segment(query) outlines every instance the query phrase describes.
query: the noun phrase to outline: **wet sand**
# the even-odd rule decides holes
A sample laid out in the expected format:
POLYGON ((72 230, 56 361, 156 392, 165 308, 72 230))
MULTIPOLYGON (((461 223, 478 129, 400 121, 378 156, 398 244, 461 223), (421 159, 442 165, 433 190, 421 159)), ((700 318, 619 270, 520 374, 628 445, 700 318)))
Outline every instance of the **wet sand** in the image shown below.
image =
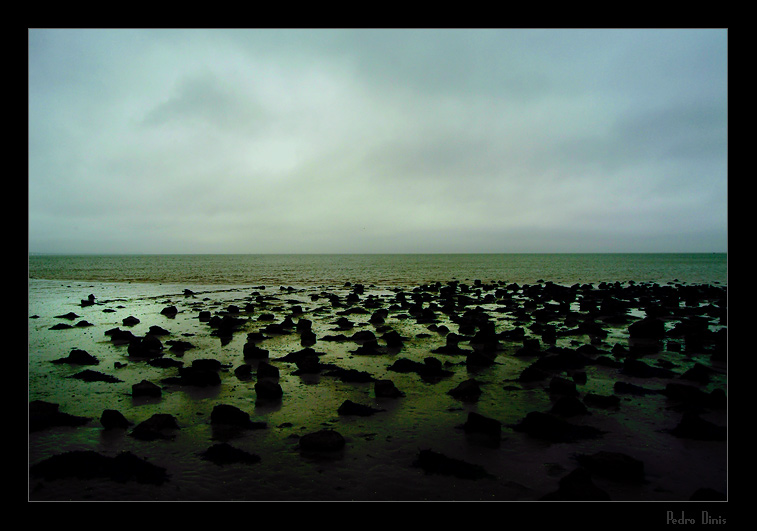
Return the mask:
POLYGON ((716 428, 727 428, 727 376, 725 287, 598 284, 560 288, 548 282, 526 286, 472 281, 431 284, 400 289, 355 284, 317 287, 161 288, 160 295, 141 296, 116 285, 59 282, 44 304, 29 303, 29 400, 57 404, 60 412, 90 420, 79 426, 49 425, 29 432, 29 500, 206 501, 537 501, 547 499, 606 499, 614 501, 685 501, 702 495, 714 500, 727 496, 727 439, 675 432, 686 415, 716 428), (48 459, 75 451, 92 451, 110 459, 128 452, 163 471, 160 482, 146 482, 131 474, 117 479, 102 473, 83 479, 61 471, 57 477, 40 465, 48 459), (549 414, 571 425, 593 428, 595 436, 557 440, 554 435, 525 431, 522 423, 531 412, 550 413, 557 403, 585 410, 549 414), (587 469, 585 457, 601 452, 627 456, 643 464, 642 480, 613 477, 604 469, 587 469), (174 378, 197 360, 219 360, 218 383, 203 386, 182 383, 174 378), (157 414, 170 414, 178 427, 160 432, 166 437, 148 441, 134 436, 135 426, 157 414), (136 355, 136 347, 112 340, 115 328, 143 339, 160 326, 159 353, 136 355), (336 451, 303 451, 302 437, 323 430, 336 431, 345 445, 336 451), (234 427, 211 420, 218 404, 231 405, 248 414, 255 427, 234 427), (221 442, 258 459, 218 464, 202 454, 221 442), (665 327, 662 337, 632 337, 629 328, 651 315, 665 327), (500 424, 496 436, 463 429, 472 411, 500 424), (672 393, 670 384, 684 384, 713 399, 695 403, 672 393), (459 468, 433 468, 422 459, 424 449, 457 461, 459 468), (100 419, 106 409, 119 411, 130 423, 126 428, 105 428, 100 419), (96 365, 53 362, 81 349, 98 360, 96 365), (133 396, 133 385, 148 381, 161 388, 159 397, 133 396), (403 396, 378 396, 374 380, 390 380, 403 396), (320 365, 297 365, 291 355, 309 347, 320 365), (462 398, 449 392, 474 379, 481 394, 462 398), (88 381, 71 377, 89 369, 118 381, 88 381), (375 410, 365 416, 340 410, 347 400, 375 410), (278 383, 281 398, 263 398, 262 380, 278 383), (405 359, 429 370, 397 372, 405 359), (523 371, 541 360, 539 377, 526 378, 523 371), (577 487, 569 487, 576 469, 587 472, 577 487), (278 376, 259 375, 260 365, 278 368, 278 376), (244 349, 251 337, 266 354, 244 349), (616 400, 612 406, 590 400, 596 395, 616 400), (459 350, 441 351, 455 337, 459 350), (355 381, 353 369, 373 381, 355 381), (175 341, 185 342, 186 351, 171 347, 175 341), (235 327, 224 333, 223 319, 235 327), (395 344, 389 331, 403 338, 395 344), (639 387, 616 387, 617 381, 639 387), (305 332, 307 321, 315 341, 305 332), (123 324, 131 316, 139 323, 123 324))

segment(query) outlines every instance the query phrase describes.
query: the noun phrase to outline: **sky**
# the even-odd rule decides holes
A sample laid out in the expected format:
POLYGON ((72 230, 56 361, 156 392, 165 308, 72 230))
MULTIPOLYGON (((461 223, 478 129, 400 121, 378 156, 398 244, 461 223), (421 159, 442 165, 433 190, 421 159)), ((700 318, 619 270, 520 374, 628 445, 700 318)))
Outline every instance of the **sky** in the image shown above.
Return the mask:
POLYGON ((727 78, 727 29, 64 29, 28 30, 28 251, 50 253, 382 253, 637 252, 727 252, 727 78))

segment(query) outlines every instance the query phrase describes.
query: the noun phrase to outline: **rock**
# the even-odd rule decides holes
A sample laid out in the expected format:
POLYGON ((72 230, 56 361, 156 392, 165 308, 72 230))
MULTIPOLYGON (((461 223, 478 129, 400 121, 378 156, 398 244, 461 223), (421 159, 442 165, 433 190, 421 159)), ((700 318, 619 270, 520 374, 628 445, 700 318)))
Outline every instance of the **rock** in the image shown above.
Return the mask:
POLYGON ((73 320, 79 317, 81 317, 73 312, 68 312, 70 313, 55 316, 56 318, 60 318, 64 319, 73 320))
POLYGON ((169 439, 174 438, 173 431, 179 429, 178 423, 173 415, 167 414, 157 413, 139 424, 133 429, 130 435, 137 439, 149 441, 160 439, 169 439))
POLYGON ((350 400, 345 400, 338 409, 338 415, 346 415, 369 416, 385 410, 375 408, 365 405, 356 403, 350 400))
POLYGON ((98 382, 117 383, 123 381, 119 379, 119 378, 96 371, 91 370, 87 369, 71 376, 69 378, 79 379, 88 382, 98 382))
POLYGON ((480 465, 470 463, 454 458, 449 457, 441 453, 436 452, 429 449, 420 450, 413 465, 420 468, 427 474, 437 474, 448 475, 464 479, 476 480, 480 479, 493 477, 480 465))
POLYGON ((584 468, 578 468, 559 480, 559 487, 557 491, 547 494, 540 499, 546 501, 608 501, 611 499, 608 493, 596 486, 593 482, 589 473, 584 468))
POLYGON ((299 439, 299 449, 306 452, 333 452, 341 450, 345 446, 346 442, 343 436, 335 430, 325 429, 315 432, 306 434, 299 439))
POLYGON ((210 358, 200 358, 192 361, 191 368, 202 371, 211 371, 216 372, 220 371, 223 367, 222 363, 219 360, 210 358))
POLYGON ((30 467, 30 473, 34 476, 42 477, 47 480, 53 480, 72 477, 82 479, 105 478, 119 482, 125 482, 133 480, 139 483, 160 485, 169 479, 165 468, 157 466, 139 458, 130 452, 123 452, 115 457, 108 457, 91 450, 76 450, 50 457, 30 467))
POLYGON ((334 367, 324 374, 327 376, 333 376, 339 378, 342 382, 363 383, 372 382, 376 380, 371 374, 365 371, 361 371, 356 369, 346 369, 339 367, 334 367))
POLYGON ((549 413, 535 412, 530 412, 517 424, 512 428, 516 431, 523 432, 535 437, 547 440, 551 442, 571 442, 583 439, 587 439, 598 438, 602 436, 603 432, 593 427, 589 426, 571 424, 564 420, 549 413))
POLYGON ((85 365, 95 365, 99 364, 99 360, 85 351, 80 349, 73 349, 66 358, 57 359, 52 361, 52 363, 61 364, 63 363, 85 365))
POLYGON ((211 424, 220 424, 234 426, 247 429, 262 429, 267 427, 266 422, 260 422, 252 421, 248 413, 235 406, 227 404, 219 404, 213 407, 211 414, 211 424))
POLYGON ((562 396, 555 402, 550 410, 550 413, 565 417, 590 414, 585 405, 579 400, 577 396, 569 395, 566 396, 562 396))
POLYGON ((59 404, 38 400, 30 401, 28 410, 29 418, 29 431, 33 432, 56 426, 70 426, 72 427, 81 426, 88 423, 90 419, 85 417, 77 416, 59 411, 59 404))
POLYGON ((658 367, 651 366, 640 360, 629 358, 624 361, 621 373, 628 376, 632 376, 642 378, 671 378, 676 375, 673 371, 658 367))
POLYGON ((551 394, 571 396, 577 396, 578 394, 575 382, 558 376, 551 378, 548 391, 551 394))
POLYGON ((130 357, 145 358, 150 358, 162 356, 164 347, 158 337, 149 334, 143 337, 136 337, 129 343, 127 351, 130 357))
POLYGON ((617 408, 620 404, 620 398, 614 395, 601 395, 593 393, 587 393, 583 400, 585 404, 592 407, 607 408, 617 408))
POLYGON ((133 316, 128 316, 130 317, 124 318, 121 323, 125 326, 133 326, 140 323, 139 319, 133 316))
POLYGON ((631 383, 620 381, 615 381, 613 388, 615 393, 628 394, 639 396, 643 396, 649 394, 656 394, 661 392, 660 390, 650 389, 639 386, 631 383))
POLYGON ((208 460, 220 466, 227 464, 239 463, 252 464, 262 461, 259 455, 249 453, 240 449, 233 447, 227 443, 219 443, 212 446, 200 454, 203 459, 208 460))
POLYGON ((255 384, 255 390, 258 400, 279 400, 283 395, 283 391, 281 386, 278 382, 266 379, 260 380, 255 384))
POLYGON ((629 338, 654 339, 661 339, 665 337, 665 328, 664 323, 661 319, 654 317, 647 317, 633 323, 628 326, 629 338))
POLYGON ((172 305, 172 306, 165 307, 165 308, 161 310, 160 314, 161 314, 168 317, 175 317, 178 312, 177 307, 172 305))
POLYGON ((723 441, 727 439, 727 428, 724 426, 719 426, 700 417, 696 413, 684 412, 680 422, 671 432, 675 437, 699 440, 723 441))
POLYGON ((593 475, 600 476, 615 480, 633 482, 641 482, 645 480, 644 466, 643 462, 620 452, 601 451, 590 455, 583 454, 575 456, 578 463, 593 475))
POLYGON ((101 425, 107 430, 116 429, 127 429, 132 423, 125 418, 119 411, 112 409, 105 409, 100 418, 101 425))
POLYGON ((155 325, 149 327, 149 329, 148 334, 156 336, 159 336, 170 335, 169 331, 159 326, 155 325))
POLYGON ((157 385, 151 382, 146 380, 142 380, 141 382, 132 385, 132 396, 135 397, 156 397, 158 398, 162 396, 162 392, 161 388, 157 385))
POLYGON ((487 417, 475 412, 469 412, 466 422, 463 426, 463 430, 468 434, 479 433, 484 435, 498 442, 501 437, 501 422, 495 419, 487 417))
POLYGON ((111 338, 111 342, 115 345, 129 344, 134 340, 138 338, 130 331, 121 330, 120 328, 116 328, 105 331, 105 335, 112 337, 111 338))
POLYGON ((452 396, 457 399, 470 402, 478 400, 482 392, 479 382, 474 379, 469 379, 464 381, 448 392, 452 396))
POLYGON ((258 363, 257 374, 257 378, 269 378, 278 379, 280 375, 279 368, 267 362, 263 361, 258 363))
POLYGON ((376 380, 374 383, 374 393, 376 397, 396 398, 405 396, 404 393, 399 390, 391 380, 376 380))
POLYGON ((234 374, 241 380, 248 380, 252 379, 252 367, 247 364, 243 364, 238 367, 234 370, 234 374))
POLYGON ((70 329, 74 327, 70 325, 63 323, 59 323, 49 328, 49 330, 57 330, 70 329))
POLYGON ((243 355, 244 359, 266 359, 269 355, 269 351, 258 346, 254 343, 246 342, 243 348, 243 355))

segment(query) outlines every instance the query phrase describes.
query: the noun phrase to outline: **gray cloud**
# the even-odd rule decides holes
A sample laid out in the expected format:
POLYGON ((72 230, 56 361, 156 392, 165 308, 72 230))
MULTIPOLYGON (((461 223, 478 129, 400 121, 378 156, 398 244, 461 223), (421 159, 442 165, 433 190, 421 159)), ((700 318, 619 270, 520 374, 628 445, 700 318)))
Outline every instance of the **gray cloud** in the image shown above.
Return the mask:
POLYGON ((62 30, 29 31, 29 248, 41 252, 410 252, 615 251, 721 251, 727 248, 727 32, 722 30, 62 30))

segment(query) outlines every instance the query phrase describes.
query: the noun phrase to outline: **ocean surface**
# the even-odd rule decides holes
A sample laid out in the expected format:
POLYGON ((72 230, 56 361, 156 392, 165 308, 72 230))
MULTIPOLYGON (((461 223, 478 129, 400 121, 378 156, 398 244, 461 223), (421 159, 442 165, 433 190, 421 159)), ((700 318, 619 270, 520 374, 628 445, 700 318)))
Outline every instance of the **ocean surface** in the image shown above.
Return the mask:
POLYGON ((656 253, 652 254, 393 254, 185 255, 56 255, 30 254, 28 260, 28 279, 81 281, 205 285, 271 285, 314 286, 340 284, 347 282, 381 286, 406 286, 434 282, 460 281, 509 282, 524 284, 546 281, 564 285, 605 282, 640 282, 727 285, 728 264, 726 253, 656 253))

